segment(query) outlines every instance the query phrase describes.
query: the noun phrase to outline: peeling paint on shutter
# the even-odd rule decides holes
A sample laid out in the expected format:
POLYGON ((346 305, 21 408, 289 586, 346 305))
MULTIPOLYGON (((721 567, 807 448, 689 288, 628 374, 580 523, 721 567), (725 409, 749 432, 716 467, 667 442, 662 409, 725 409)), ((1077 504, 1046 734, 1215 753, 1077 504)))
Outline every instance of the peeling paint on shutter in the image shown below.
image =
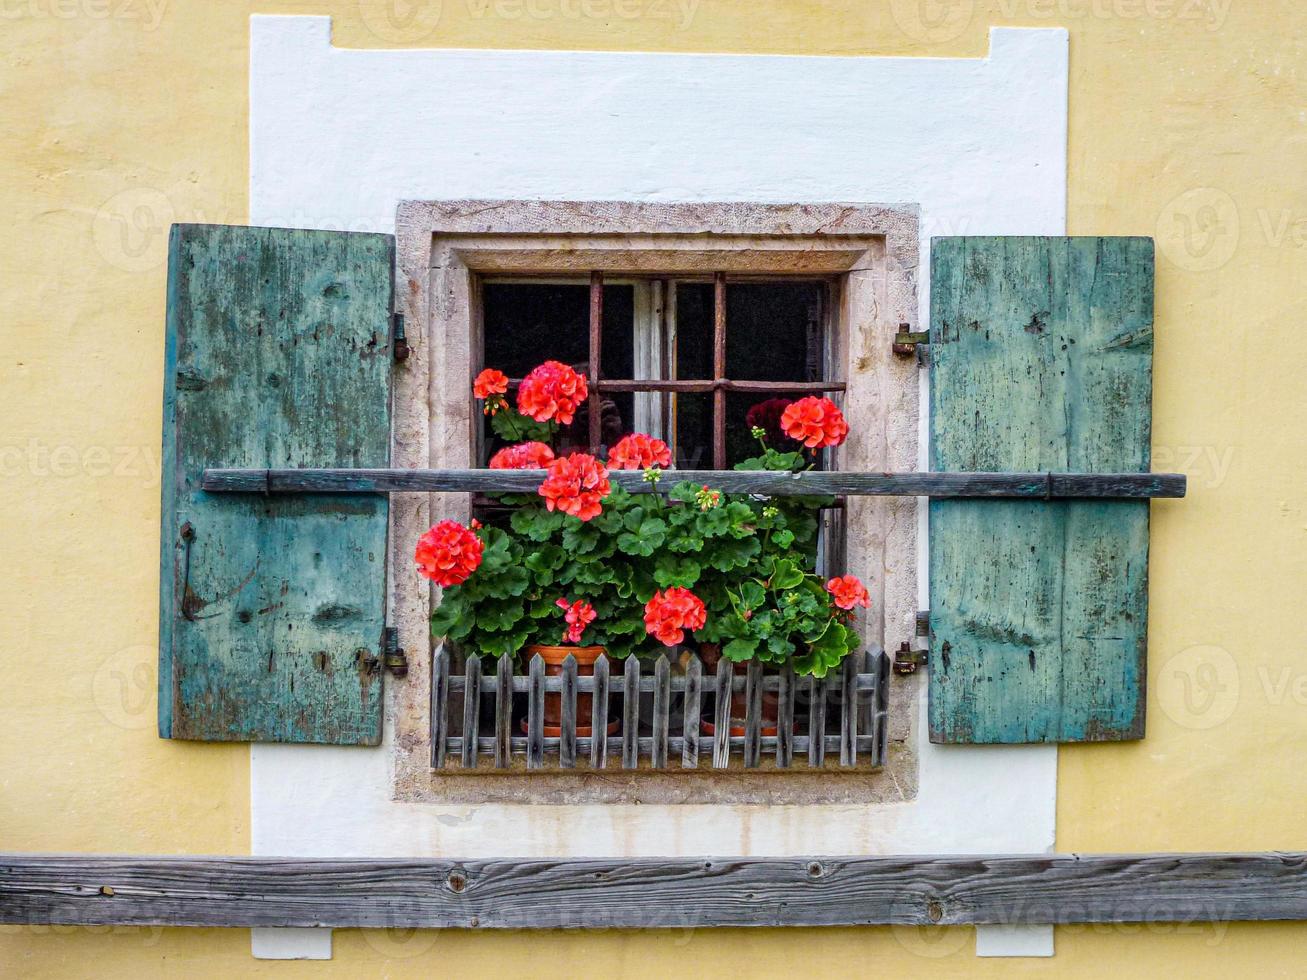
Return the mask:
POLYGON ((277 495, 213 495, 198 489, 203 467, 388 466, 390 366, 388 322, 392 296, 393 238, 383 235, 224 226, 175 225, 170 239, 164 425, 159 710, 160 735, 182 739, 377 744, 381 731, 381 643, 384 624, 387 496, 277 495))
MULTIPOLYGON (((943 499, 930 504, 930 734, 935 743, 1000 743, 1111 741, 1143 738, 1149 515, 1148 501, 1015 501, 943 499)), ((1146 472, 1150 467, 1154 242, 1140 238, 961 238, 934 239, 931 260, 931 469, 943 471, 1146 472)))

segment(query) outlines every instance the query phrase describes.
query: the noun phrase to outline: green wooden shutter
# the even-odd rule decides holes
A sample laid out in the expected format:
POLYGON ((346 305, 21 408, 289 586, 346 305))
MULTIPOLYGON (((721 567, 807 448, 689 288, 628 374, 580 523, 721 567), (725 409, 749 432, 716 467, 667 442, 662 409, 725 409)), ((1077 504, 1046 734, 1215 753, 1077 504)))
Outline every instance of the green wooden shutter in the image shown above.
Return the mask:
MULTIPOLYGON (((929 723, 932 742, 1015 743, 1129 740, 1143 738, 1149 501, 940 500, 930 505, 930 640, 929 723)), ((1147 472, 1150 468, 1151 390, 1154 255, 1152 240, 1139 238, 963 238, 933 239, 931 263, 931 469, 943 471, 1147 472)))
POLYGON ((384 622, 387 496, 207 494, 198 488, 204 467, 368 467, 389 465, 390 319, 393 285, 393 238, 384 235, 179 224, 170 238, 164 419, 159 712, 161 736, 184 739, 377 744, 381 729, 381 646, 384 622))

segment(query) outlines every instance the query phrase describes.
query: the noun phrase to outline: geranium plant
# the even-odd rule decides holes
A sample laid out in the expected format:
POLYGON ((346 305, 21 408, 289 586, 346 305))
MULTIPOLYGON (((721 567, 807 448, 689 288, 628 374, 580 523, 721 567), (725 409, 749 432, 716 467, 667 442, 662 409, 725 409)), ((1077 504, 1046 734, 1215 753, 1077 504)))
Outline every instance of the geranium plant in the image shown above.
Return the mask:
MULTIPOLYGON (((570 425, 590 393, 583 373, 550 360, 529 373, 510 402, 508 377, 490 368, 475 379, 474 391, 498 436, 509 444, 492 455, 490 468, 542 470, 537 492, 497 494, 509 514, 484 526, 441 521, 417 543, 418 571, 444 588, 432 622, 433 632, 486 655, 516 654, 533 645, 585 644, 604 647, 611 657, 647 654, 693 642, 716 644, 731 661, 792 662, 797 672, 823 676, 861 643, 849 623, 855 607, 868 605, 867 591, 853 575, 822 582, 814 572, 820 499, 727 494, 691 480, 669 483, 671 452, 664 441, 638 432, 623 437, 608 450, 606 462, 589 453, 557 449, 560 426, 570 425), (652 492, 633 494, 610 480, 610 470, 641 470, 652 492)), ((825 397, 766 402, 768 424, 752 428, 762 451, 736 469, 797 470, 812 466, 817 450, 842 443, 849 429, 837 407, 825 397), (772 426, 794 447, 784 452, 767 444, 772 426)))

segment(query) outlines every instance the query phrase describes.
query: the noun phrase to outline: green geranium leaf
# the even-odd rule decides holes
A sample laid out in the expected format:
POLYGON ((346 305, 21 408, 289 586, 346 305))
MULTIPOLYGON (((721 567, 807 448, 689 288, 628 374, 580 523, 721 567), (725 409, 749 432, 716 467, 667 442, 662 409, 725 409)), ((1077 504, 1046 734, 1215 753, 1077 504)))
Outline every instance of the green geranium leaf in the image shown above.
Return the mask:
POLYGON ((740 637, 732 640, 723 646, 722 655, 734 662, 743 662, 752 658, 757 648, 757 639, 740 637))
POLYGON ((663 554, 656 560, 654 571, 654 578, 660 588, 676 587, 691 588, 700 580, 701 568, 698 562, 691 558, 677 558, 671 555, 663 554))

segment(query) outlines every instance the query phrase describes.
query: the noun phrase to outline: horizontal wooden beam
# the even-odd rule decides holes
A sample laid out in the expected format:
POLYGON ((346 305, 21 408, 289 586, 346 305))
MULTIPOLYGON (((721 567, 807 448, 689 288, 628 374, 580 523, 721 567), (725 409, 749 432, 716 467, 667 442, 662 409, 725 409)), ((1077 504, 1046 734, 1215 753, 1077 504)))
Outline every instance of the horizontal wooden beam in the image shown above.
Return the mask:
POLYGON ((924 857, 690 858, 678 859, 326 860, 266 858, 0 855, 0 924, 146 925, 261 927, 486 928, 650 928, 880 925, 1037 924, 1282 920, 1307 920, 1307 853, 924 857))
MULTIPOLYGON (((684 479, 729 492, 772 496, 839 495, 1046 499, 1176 498, 1186 495, 1186 477, 1182 474, 971 473, 886 473, 831 471, 780 472, 754 471, 666 470, 658 488, 664 491, 684 479)), ((325 469, 279 469, 209 468, 203 472, 202 489, 212 492, 292 493, 315 492, 356 493, 393 492, 536 492, 545 475, 543 470, 325 469)), ((654 488, 639 471, 613 471, 611 480, 632 492, 651 492, 654 488)))

